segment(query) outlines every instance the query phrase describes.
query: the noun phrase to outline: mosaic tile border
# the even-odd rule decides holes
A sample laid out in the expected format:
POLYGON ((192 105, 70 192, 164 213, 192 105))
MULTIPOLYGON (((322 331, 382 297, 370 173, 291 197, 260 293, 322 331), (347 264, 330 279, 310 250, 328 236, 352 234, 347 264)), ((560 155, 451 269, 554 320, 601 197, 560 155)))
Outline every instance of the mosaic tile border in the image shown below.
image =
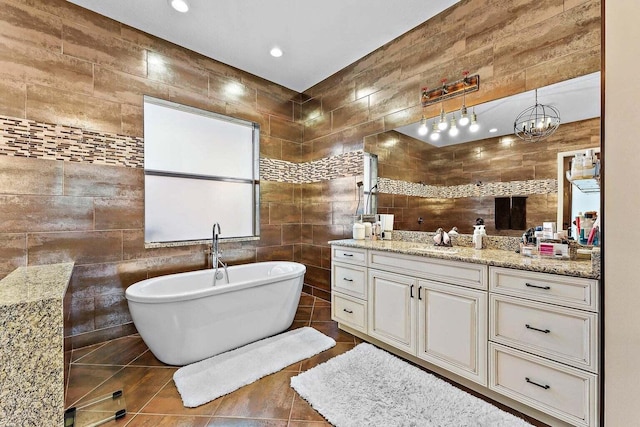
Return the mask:
MULTIPOLYGON (((89 163, 137 168, 144 168, 144 138, 123 135, 90 131, 76 127, 38 122, 26 119, 0 116, 0 155, 89 163)), ((432 186, 384 178, 378 178, 378 188, 381 193, 415 196, 429 198, 457 198, 489 196, 494 197, 517 195, 544 194, 558 193, 558 184, 556 179, 485 183, 481 185, 470 184, 454 186, 432 186)), ((362 175, 364 171, 364 153, 362 149, 309 162, 297 163, 276 159, 260 158, 260 180, 301 184, 324 181, 344 177, 362 175)))
MULTIPOLYGON (((144 168, 144 141, 142 137, 133 137, 124 135, 91 131, 76 127, 39 122, 27 119, 0 116, 0 155, 110 165, 137 168, 144 168)), ((260 173, 261 180, 292 183, 310 183, 350 176, 363 175, 364 152, 360 150, 309 162, 297 163, 274 159, 260 158, 260 173)))
POLYGON ((364 170, 364 152, 359 150, 310 162, 296 163, 281 160, 264 158, 260 158, 260 172, 261 180, 279 182, 295 183, 297 184, 319 182, 344 177, 362 175, 364 170))
POLYGON ((452 198, 483 197, 487 196, 494 197, 503 197, 517 195, 548 194, 557 193, 558 189, 557 179, 500 182, 484 183, 480 185, 470 184, 451 186, 435 186, 396 180, 392 180, 387 178, 378 178, 378 186, 380 193, 413 196, 428 198, 452 198))
POLYGON ((143 138, 116 134, 94 132, 70 126, 38 122, 32 120, 0 116, 0 155, 100 164, 139 168, 144 166, 143 138))

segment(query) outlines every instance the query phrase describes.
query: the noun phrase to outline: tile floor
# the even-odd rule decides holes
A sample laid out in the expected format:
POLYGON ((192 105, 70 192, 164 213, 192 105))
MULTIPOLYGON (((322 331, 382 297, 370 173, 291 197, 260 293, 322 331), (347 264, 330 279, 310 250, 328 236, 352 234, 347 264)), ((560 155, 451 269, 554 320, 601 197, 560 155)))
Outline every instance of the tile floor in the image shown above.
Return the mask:
MULTIPOLYGON (((102 425, 123 427, 154 426, 225 426, 260 427, 318 427, 330 425, 289 386, 289 380, 293 376, 354 347, 359 339, 337 328, 337 324, 330 319, 330 303, 303 293, 292 328, 311 326, 334 338, 337 343, 335 347, 308 359, 303 360, 227 395, 196 408, 184 408, 171 376, 178 368, 165 365, 154 357, 138 335, 130 336, 72 351, 66 398, 67 407, 80 405, 95 398, 122 389, 126 403, 127 416, 119 421, 113 421, 102 425)), ((545 426, 538 422, 528 419, 537 426, 545 426)))

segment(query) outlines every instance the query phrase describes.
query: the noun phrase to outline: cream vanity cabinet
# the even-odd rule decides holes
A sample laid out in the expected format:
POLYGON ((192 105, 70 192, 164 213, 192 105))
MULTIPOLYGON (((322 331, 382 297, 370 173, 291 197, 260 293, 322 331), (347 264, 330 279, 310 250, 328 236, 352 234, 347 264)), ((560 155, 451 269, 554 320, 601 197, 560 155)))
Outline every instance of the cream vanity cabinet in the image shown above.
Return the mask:
MULTIPOLYGON (((332 299, 336 305, 333 309, 334 319, 398 349, 478 383, 486 386, 487 334, 487 267, 482 265, 414 256, 382 251, 369 250, 366 262, 367 278, 367 289, 364 295, 356 295, 350 290, 344 292, 344 269, 353 269, 353 263, 344 265, 342 257, 339 262, 334 257, 332 284, 332 299), (344 304, 351 304, 348 308, 356 314, 355 306, 361 304, 367 308, 366 319, 357 325, 366 325, 366 331, 354 326, 354 320, 345 321, 344 304)), ((343 248, 335 247, 333 254, 344 254, 343 248)))
POLYGON ((338 322, 365 333, 367 332, 367 266, 366 250, 362 249, 332 246, 332 274, 331 278, 332 294, 332 318, 338 322))
POLYGON ((490 267, 489 328, 489 388, 500 393, 576 426, 596 426, 598 421, 597 407, 599 328, 597 291, 598 281, 594 280, 496 267, 490 267))

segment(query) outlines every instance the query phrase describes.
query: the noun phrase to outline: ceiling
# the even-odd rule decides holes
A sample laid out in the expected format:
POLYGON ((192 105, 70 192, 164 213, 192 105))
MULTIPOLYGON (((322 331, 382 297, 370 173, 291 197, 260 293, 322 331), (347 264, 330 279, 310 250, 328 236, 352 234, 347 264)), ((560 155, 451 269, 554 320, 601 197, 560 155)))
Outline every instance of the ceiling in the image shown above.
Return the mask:
MULTIPOLYGON (((478 131, 474 133, 469 132, 467 128, 458 127, 460 131, 456 137, 450 137, 446 131, 442 132, 440 139, 435 142, 431 140, 433 118, 427 118, 429 133, 424 136, 419 135, 418 130, 420 122, 400 127, 395 130, 411 137, 439 147, 506 135, 518 139, 514 134, 514 121, 519 113, 535 104, 535 90, 526 92, 478 105, 473 108, 477 116, 477 120, 480 127, 478 131)), ((556 107, 560 114, 561 124, 584 120, 600 116, 600 71, 537 89, 538 103, 556 107)), ((448 112, 447 119, 451 119, 452 112, 448 112)), ((459 111, 456 111, 456 118, 460 119, 459 111)), ((459 102, 462 106, 462 97, 459 102)))
POLYGON ((67 0, 73 3, 214 59, 281 85, 297 92, 302 92, 456 3, 460 0, 324 0, 320 1, 298 0, 187 0, 191 9, 186 13, 177 12, 170 5, 168 0, 67 0), (276 59, 268 53, 274 45, 280 47, 285 54, 276 59))

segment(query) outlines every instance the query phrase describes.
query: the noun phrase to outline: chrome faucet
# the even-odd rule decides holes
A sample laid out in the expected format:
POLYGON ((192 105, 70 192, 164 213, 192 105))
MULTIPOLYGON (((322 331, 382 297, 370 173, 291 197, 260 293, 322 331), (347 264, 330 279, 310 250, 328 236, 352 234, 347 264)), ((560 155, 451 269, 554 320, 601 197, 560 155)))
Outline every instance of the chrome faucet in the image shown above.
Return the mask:
POLYGON ((213 286, 215 286, 217 281, 218 280, 222 279, 223 275, 222 271, 219 271, 219 267, 222 266, 224 270, 224 275, 226 279, 226 283, 229 284, 229 278, 227 270, 227 265, 223 262, 221 258, 221 254, 219 250, 219 236, 221 233, 221 229, 219 223, 214 223, 212 231, 212 239, 211 262, 212 267, 215 271, 214 273, 213 286))

